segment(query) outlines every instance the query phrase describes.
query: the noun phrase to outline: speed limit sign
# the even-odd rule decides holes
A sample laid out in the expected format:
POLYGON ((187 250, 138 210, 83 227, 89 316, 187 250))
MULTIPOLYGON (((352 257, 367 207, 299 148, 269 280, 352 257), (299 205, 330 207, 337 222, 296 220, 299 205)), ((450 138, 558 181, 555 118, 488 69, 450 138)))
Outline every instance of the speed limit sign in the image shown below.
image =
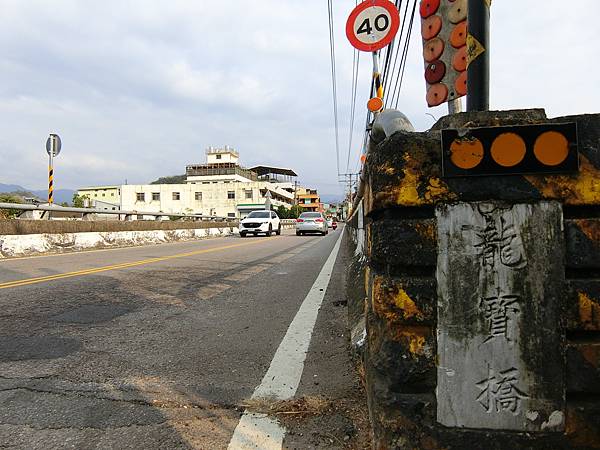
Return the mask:
POLYGON ((361 3, 351 12, 346 25, 346 35, 352 45, 358 50, 372 52, 379 50, 389 44, 393 39, 399 29, 400 21, 399 13, 394 4, 387 0, 366 0, 361 3))

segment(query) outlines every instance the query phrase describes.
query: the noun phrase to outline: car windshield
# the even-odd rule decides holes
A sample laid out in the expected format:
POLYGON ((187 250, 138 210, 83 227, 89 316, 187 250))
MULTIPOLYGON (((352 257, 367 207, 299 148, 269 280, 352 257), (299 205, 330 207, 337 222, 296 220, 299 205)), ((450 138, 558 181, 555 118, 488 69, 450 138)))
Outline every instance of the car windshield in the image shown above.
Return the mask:
POLYGON ((319 218, 321 217, 321 213, 315 212, 305 212, 300 215, 300 218, 319 218))
POLYGON ((270 217, 270 213, 267 211, 253 211, 255 212, 251 212, 247 217, 248 218, 268 218, 270 217))

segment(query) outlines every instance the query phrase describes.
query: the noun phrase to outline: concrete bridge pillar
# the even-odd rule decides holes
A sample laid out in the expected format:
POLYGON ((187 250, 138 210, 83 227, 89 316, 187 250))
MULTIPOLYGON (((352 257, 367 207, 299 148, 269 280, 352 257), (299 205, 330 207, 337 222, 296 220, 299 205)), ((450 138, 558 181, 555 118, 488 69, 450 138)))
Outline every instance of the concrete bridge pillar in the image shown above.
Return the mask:
POLYGON ((441 119, 428 133, 398 132, 371 149, 365 166, 364 213, 365 302, 364 315, 366 330, 363 360, 375 449, 413 449, 600 448, 600 114, 547 119, 543 110, 517 111, 460 113, 441 119), (492 156, 491 144, 497 139, 485 133, 543 133, 558 124, 568 124, 576 134, 568 135, 567 151, 577 155, 570 173, 551 173, 553 164, 535 168, 535 159, 545 160, 534 147, 537 138, 524 137, 523 163, 511 163, 520 170, 509 170, 514 141, 492 156), (459 137, 470 136, 466 154, 442 146, 443 129, 456 129, 459 137), (458 166, 470 167, 470 158, 481 159, 482 176, 451 176, 445 165, 458 161, 458 166), (473 145, 472 130, 488 129, 481 138, 483 151, 473 145), (499 169, 493 167, 494 160, 502 162, 499 169))

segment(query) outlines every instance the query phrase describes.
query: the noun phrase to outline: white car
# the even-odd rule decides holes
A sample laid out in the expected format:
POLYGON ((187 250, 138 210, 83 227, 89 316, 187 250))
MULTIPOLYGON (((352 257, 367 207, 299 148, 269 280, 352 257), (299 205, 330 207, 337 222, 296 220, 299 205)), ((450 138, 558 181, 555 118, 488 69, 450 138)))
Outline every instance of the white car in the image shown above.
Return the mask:
POLYGON ((261 211, 252 211, 247 217, 240 221, 239 228, 239 233, 241 237, 246 237, 247 234, 252 234, 256 236, 260 233, 265 233, 266 236, 270 236, 274 231, 276 235, 281 235, 281 224, 280 219, 274 211, 263 210, 261 211))

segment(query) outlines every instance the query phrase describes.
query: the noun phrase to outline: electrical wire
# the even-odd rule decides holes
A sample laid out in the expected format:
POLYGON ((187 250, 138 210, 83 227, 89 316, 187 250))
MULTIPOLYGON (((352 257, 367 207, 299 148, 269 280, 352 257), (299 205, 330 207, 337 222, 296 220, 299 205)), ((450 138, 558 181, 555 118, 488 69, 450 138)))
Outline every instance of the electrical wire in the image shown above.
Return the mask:
POLYGON ((336 75, 335 54, 334 26, 333 21, 332 0, 328 0, 329 31, 330 49, 332 84, 333 104, 334 116, 335 138, 336 162, 338 177, 340 175, 339 140, 338 112, 337 97, 336 75))
MULTIPOLYGON (((399 90, 399 83, 400 75, 405 57, 406 42, 410 40, 410 34, 408 33, 404 35, 405 26, 407 21, 409 5, 411 3, 407 1, 403 16, 401 29, 400 33, 398 37, 399 43, 398 48, 400 48, 400 42, 402 42, 403 36, 405 41, 399 66, 398 67, 398 72, 391 74, 394 79, 394 86, 392 94, 389 98, 390 102, 389 103, 390 107, 393 103, 393 100, 399 90)), ((413 12, 411 17, 414 16, 414 12, 416 7, 416 0, 413 0, 413 12)), ((412 19, 411 22, 412 25, 412 19)))
MULTIPOLYGON (((356 109, 357 86, 358 82, 359 73, 360 57, 360 51, 354 48, 353 53, 353 75, 351 89, 352 87, 351 97, 351 101, 350 122, 349 131, 348 148, 347 157, 346 172, 348 172, 352 150, 352 145, 354 130, 354 124, 356 109)), ((355 8, 358 4, 358 0, 355 0, 355 8)))
POLYGON ((395 102, 394 108, 398 109, 397 108, 399 100, 405 69, 406 67, 410 40, 412 36, 412 29, 415 15, 416 7, 416 1, 415 1, 411 15, 410 21, 405 41, 405 45, 402 56, 401 61, 401 69, 400 76, 398 82, 398 93, 395 102))
MULTIPOLYGON (((391 86, 391 75, 394 73, 397 61, 400 45, 400 41, 395 37, 390 44, 386 53, 386 58, 383 75, 384 80, 384 96, 385 100, 384 107, 387 106, 387 94, 388 90, 391 86), (391 72, 389 69, 391 64, 392 59, 391 54, 394 53, 394 45, 395 47, 395 53, 393 59, 393 63, 391 72), (396 41, 398 41, 398 45, 395 45, 396 41)), ((402 0, 397 0, 395 4, 396 8, 400 11, 402 6, 402 0)))
POLYGON ((358 72, 360 61, 360 52, 356 49, 354 50, 353 65, 353 76, 352 85, 350 121, 350 127, 348 145, 347 163, 346 168, 347 173, 349 168, 350 162, 350 157, 352 150, 352 144, 354 128, 354 124, 356 108, 357 89, 358 79, 359 73, 358 72))

